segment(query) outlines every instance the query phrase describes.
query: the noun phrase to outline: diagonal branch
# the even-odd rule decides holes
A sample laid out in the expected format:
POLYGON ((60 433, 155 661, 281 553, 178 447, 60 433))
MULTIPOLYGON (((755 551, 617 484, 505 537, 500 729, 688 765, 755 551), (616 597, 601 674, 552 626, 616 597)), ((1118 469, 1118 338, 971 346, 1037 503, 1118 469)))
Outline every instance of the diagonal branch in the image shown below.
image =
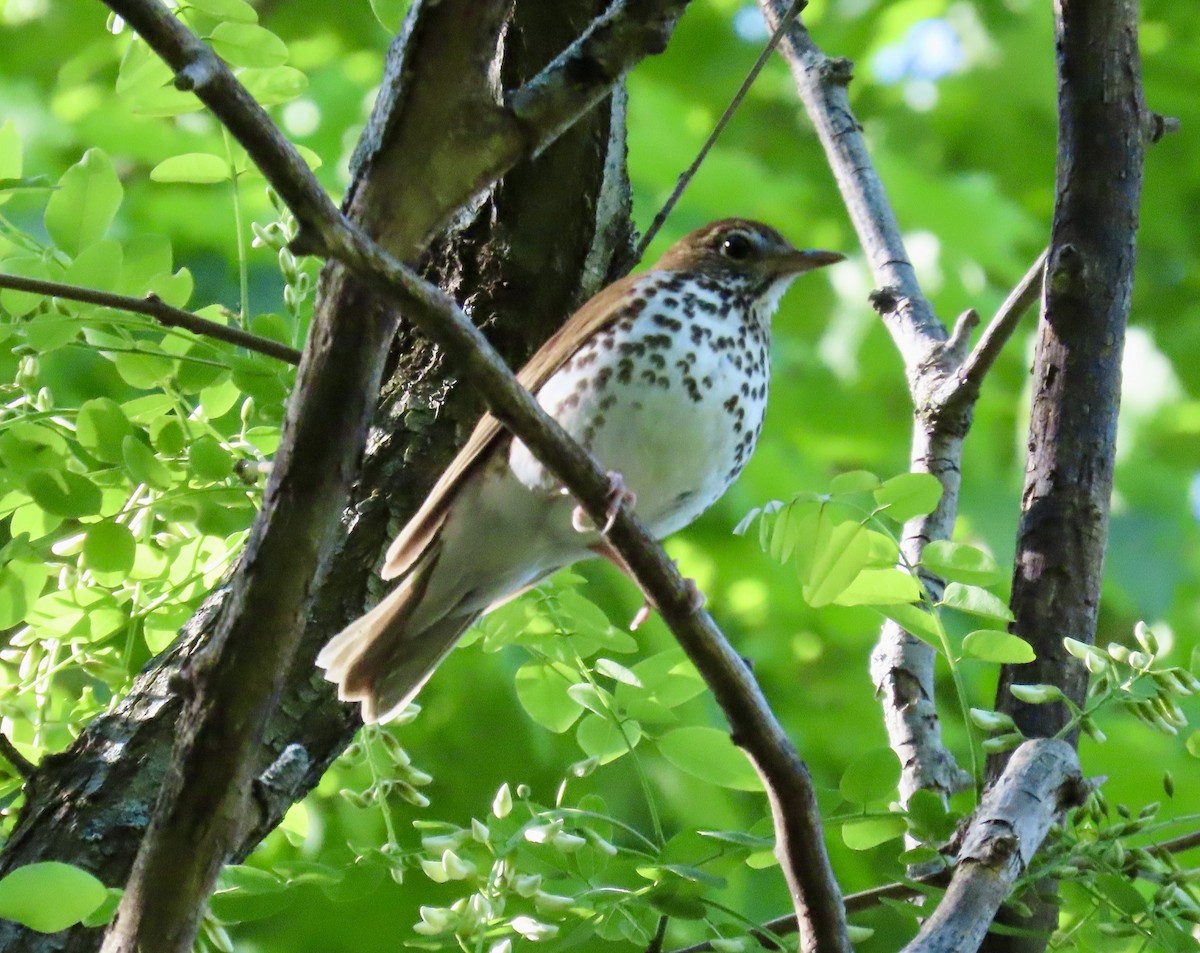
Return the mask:
MULTIPOLYGON (((191 947, 201 907, 233 846, 256 765, 253 761, 263 724, 272 709, 301 631, 315 568, 333 543, 342 504, 362 446, 365 419, 377 387, 394 319, 376 312, 355 323, 332 326, 322 310, 314 322, 260 514, 205 655, 190 674, 192 694, 155 813, 104 948, 111 951, 147 948, 178 952, 191 947)), ((221 61, 163 6, 150 0, 112 0, 109 5, 176 71, 176 85, 193 90, 241 142, 300 222, 299 247, 336 249, 352 260, 368 258, 407 291, 412 307, 445 307, 448 301, 359 233, 335 208, 293 148, 221 61)), ((470 28, 450 35, 469 39, 460 50, 478 105, 505 119, 509 113, 496 109, 486 82, 497 31, 508 5, 497 1, 470 18, 470 28)), ((512 131, 498 157, 489 155, 488 181, 559 134, 565 115, 560 108, 554 129, 507 121, 512 131)), ((645 48, 625 47, 625 64, 602 83, 584 78, 567 89, 547 88, 581 113, 645 48)), ((471 194, 460 182, 454 204, 440 210, 443 217, 471 194)), ((673 17, 659 24, 669 32, 673 17)))
POLYGON ((200 317, 188 311, 170 306, 155 294, 138 298, 57 282, 0 273, 0 287, 81 302, 149 316, 163 326, 182 328, 196 334, 235 345, 295 365, 299 363, 300 351, 278 342, 200 317))
MULTIPOLYGON (((211 830, 211 820, 247 776, 248 736, 264 719, 280 679, 268 674, 285 668, 295 639, 287 636, 306 600, 306 574, 315 563, 321 530, 329 532, 327 497, 336 490, 336 463, 358 448, 343 445, 321 456, 335 463, 335 473, 296 476, 298 447, 315 437, 315 424, 304 411, 340 375, 315 372, 314 333, 300 371, 302 387, 289 413, 282 460, 273 471, 263 515, 255 526, 239 578, 224 610, 209 667, 197 687, 194 725, 177 750, 174 768, 105 947, 108 952, 141 948, 184 949, 194 932, 196 912, 230 846, 231 832, 211 830), (292 527, 311 516, 316 524, 303 540, 270 518, 286 493, 292 527), (179 847, 203 824, 207 850, 193 850, 181 872, 179 847), (254 625, 257 647, 248 651, 234 633, 254 625), (292 585, 279 589, 265 566, 290 572, 292 585), (245 671, 250 661, 269 675, 245 671), (264 701, 251 693, 266 688, 264 701)), ((272 127, 257 139, 269 121, 215 56, 170 15, 142 0, 109 0, 111 5, 176 69, 178 75, 238 137, 300 222, 299 246, 335 259, 398 303, 407 317, 442 347, 486 398, 491 411, 557 474, 598 524, 607 510, 608 478, 516 382, 506 365, 448 295, 419 278, 335 210, 297 156, 272 127)), ((635 516, 620 513, 609 537, 708 682, 726 714, 736 740, 746 748, 763 777, 775 815, 781 863, 788 874, 806 949, 849 950, 840 898, 821 839, 815 796, 807 771, 744 664, 705 613, 693 607, 690 591, 669 559, 635 516)), ((526 134, 531 117, 541 117, 546 141, 561 131, 565 91, 582 108, 594 101, 598 84, 560 70, 568 86, 544 85, 562 63, 562 57, 530 85, 552 99, 548 108, 537 111, 518 92, 526 134)), ((589 37, 613 28, 610 16, 580 41, 586 50, 589 37)), ((600 76, 610 83, 621 72, 606 60, 600 76)))
POLYGON ((1043 279, 1048 251, 1043 251, 1009 294, 985 329, 975 347, 963 361, 954 377, 945 383, 936 400, 944 411, 972 405, 979 397, 983 380, 1024 316, 1042 292, 1043 279))
POLYGON ((1062 811, 1081 803, 1086 790, 1075 750, 1063 740, 1041 739, 1026 742, 1014 751, 1005 771, 985 796, 965 833, 953 876, 941 902, 923 924, 916 938, 905 948, 904 953, 972 953, 979 948, 995 916, 1062 811))

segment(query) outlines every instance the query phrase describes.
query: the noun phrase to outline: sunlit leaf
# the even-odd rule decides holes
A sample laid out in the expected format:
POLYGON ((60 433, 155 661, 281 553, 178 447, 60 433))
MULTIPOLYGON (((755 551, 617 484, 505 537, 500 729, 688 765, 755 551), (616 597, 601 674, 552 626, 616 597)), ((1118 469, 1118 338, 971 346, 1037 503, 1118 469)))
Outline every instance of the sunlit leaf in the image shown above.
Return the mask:
POLYGON ((1005 621, 1012 621, 1013 617, 1011 610, 999 597, 989 591, 978 586, 956 583, 950 583, 946 588, 940 604, 946 607, 953 608, 973 615, 1005 621))
POLYGON ((164 183, 185 183, 206 184, 227 181, 230 177, 229 167, 225 159, 215 155, 204 153, 186 153, 163 160, 150 171, 150 178, 154 181, 164 183))
POLYGON ((209 38, 214 50, 233 66, 274 68, 286 62, 289 54, 286 44, 274 33, 256 24, 225 21, 216 27, 209 38))
POLYGON ((991 555, 975 547, 960 543, 942 540, 931 542, 925 546, 921 558, 921 565, 934 574, 946 580, 979 585, 990 585, 1001 581, 1005 575, 991 555))
POLYGON ((734 745, 727 733, 707 726, 688 726, 667 732, 657 740, 658 748, 670 763, 689 774, 719 786, 748 791, 762 791, 762 782, 744 753, 734 745))
POLYGON ((977 630, 968 634, 963 640, 962 646, 964 656, 991 662, 1006 664, 1021 664, 1034 661, 1036 656, 1032 646, 1022 638, 1009 632, 998 630, 977 630))
POLYGON ((942 496, 942 485, 935 476, 925 473, 905 473, 892 478, 883 483, 874 493, 876 502, 891 519, 902 523, 913 517, 930 513, 935 509, 942 496))
POLYGON ((76 866, 54 861, 19 866, 0 880, 0 917, 22 924, 39 933, 54 933, 79 923, 101 905, 107 897, 106 888, 97 878, 76 866))
POLYGON ((60 179, 47 204, 45 215, 45 227, 59 247, 71 254, 76 254, 84 248, 103 237, 116 214, 125 193, 108 155, 100 149, 88 149, 80 161, 67 170, 60 179))

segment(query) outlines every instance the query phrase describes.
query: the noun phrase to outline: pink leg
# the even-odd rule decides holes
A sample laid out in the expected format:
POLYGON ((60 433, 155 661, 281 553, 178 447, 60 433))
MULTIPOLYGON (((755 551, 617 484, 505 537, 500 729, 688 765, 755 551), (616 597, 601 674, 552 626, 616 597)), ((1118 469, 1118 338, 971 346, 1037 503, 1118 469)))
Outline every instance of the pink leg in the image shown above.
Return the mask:
MULTIPOLYGON (((621 556, 605 539, 591 547, 592 551, 608 561, 632 579, 633 574, 621 556)), ((648 620, 652 611, 656 607, 651 599, 643 592, 644 601, 629 625, 629 631, 635 631, 648 620)), ((694 612, 702 608, 706 603, 706 598, 693 579, 685 577, 684 582, 688 591, 689 603, 694 612)))
MULTIPOLYGON (((636 505, 636 494, 627 488, 621 474, 614 471, 607 471, 609 487, 606 496, 606 521, 600 533, 605 536, 611 529, 622 505, 627 505, 631 508, 636 505)), ((588 517, 582 506, 576 506, 572 513, 572 526, 577 532, 584 533, 592 532, 595 528, 588 517)))

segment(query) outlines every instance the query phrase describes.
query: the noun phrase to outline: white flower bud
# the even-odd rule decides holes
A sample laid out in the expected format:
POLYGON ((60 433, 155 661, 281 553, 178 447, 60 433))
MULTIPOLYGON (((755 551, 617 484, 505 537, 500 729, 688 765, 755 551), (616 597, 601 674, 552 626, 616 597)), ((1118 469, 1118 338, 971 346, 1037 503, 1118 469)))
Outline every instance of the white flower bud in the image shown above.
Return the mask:
POLYGON ((445 870, 448 879, 455 880, 463 880, 473 876, 478 872, 475 864, 461 858, 452 850, 447 849, 442 855, 441 864, 445 870))
POLYGON ((542 882, 542 875, 538 874, 531 874, 525 875, 519 874, 513 878, 513 889, 519 896, 527 898, 534 896, 539 890, 542 882))
POLYGON ((507 817, 511 812, 513 805, 511 790, 506 781, 497 791, 492 803, 492 812, 495 817, 499 819, 507 817))
POLYGON ((529 916, 522 915, 513 918, 510 924, 512 929, 530 941, 537 942, 553 938, 560 931, 557 925, 543 923, 529 916))
POLYGON ((533 897, 535 906, 539 912, 561 912, 570 908, 575 903, 574 898, 568 896, 551 894, 539 890, 533 897))

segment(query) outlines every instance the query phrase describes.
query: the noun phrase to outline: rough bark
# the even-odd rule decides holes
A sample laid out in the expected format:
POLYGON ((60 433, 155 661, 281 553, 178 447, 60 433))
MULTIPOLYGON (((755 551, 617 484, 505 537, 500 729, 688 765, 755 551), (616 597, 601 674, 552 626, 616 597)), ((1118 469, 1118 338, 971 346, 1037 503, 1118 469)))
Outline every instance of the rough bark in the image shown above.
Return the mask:
MULTIPOLYGON (((1011 715, 1027 737, 1052 737, 1070 720, 1066 705, 1028 705, 1008 692, 1013 684, 1053 683, 1078 704, 1086 695, 1087 671, 1062 648, 1065 635, 1089 643, 1095 638, 1112 487, 1123 346, 1131 299, 1145 136, 1151 124, 1143 102, 1137 41, 1138 5, 1136 0, 1057 0, 1056 27, 1059 115, 1056 197, 1033 374, 1034 385, 1027 462, 1013 580, 1014 631, 1034 646, 1036 661, 1001 669, 996 708, 1011 715)), ((1058 919, 1051 888, 1035 905, 1032 917, 1017 924, 1032 936, 989 936, 984 947, 990 953, 1039 953, 1058 919)), ((988 766, 989 777, 999 776, 1006 759, 994 756, 988 766)))
POLYGON ((956 868, 944 897, 903 953, 970 953, 980 947, 994 916, 1063 810, 1081 803, 1085 791, 1075 749, 1061 740, 1042 739, 1026 742, 1015 751, 1003 775, 985 795, 968 828, 956 860, 956 868))
MULTIPOLYGON (((312 658, 325 638, 364 608, 378 555, 395 523, 411 512, 478 411, 478 401, 455 383, 431 346, 408 333, 394 348, 395 371, 385 388, 353 503, 345 510, 345 532, 322 558, 311 609, 278 709, 268 726, 257 760, 264 767, 288 751, 270 785, 256 785, 256 796, 239 819, 237 856, 244 855, 316 781, 358 728, 354 711, 337 704, 328 685, 313 675, 312 658)), ((428 259, 429 271, 438 273, 492 325, 514 363, 518 363, 602 280, 613 253, 628 243, 628 190, 621 177, 623 146, 620 116, 613 136, 607 108, 597 110, 535 162, 517 168, 428 259)), ((179 678, 211 636, 229 588, 214 593, 174 647, 142 676, 118 710, 93 724, 67 753, 44 761, 29 791, 27 807, 0 863, 4 870, 34 860, 63 859, 90 869, 108 883, 123 884, 162 782, 180 713, 179 678)), ((596 11, 589 0, 549 18, 521 4, 528 17, 509 31, 504 70, 516 80, 532 73, 567 44, 596 11)), ((420 39, 443 35, 418 15, 391 58, 381 102, 393 103, 392 120, 405 88, 454 80, 438 72, 438 61, 420 39)), ((371 327, 379 306, 335 269, 327 269, 319 303, 336 320, 371 327)), ((99 943, 99 931, 76 929, 49 939, 0 923, 0 949, 87 950, 99 943)), ((390 151, 397 141, 378 138, 388 148, 362 160, 348 203, 352 213, 375 169, 402 164, 410 176, 420 178, 419 155, 390 151)), ((409 254, 421 226, 410 217, 409 254)))
MULTIPOLYGON (((1007 688, 1014 683, 1054 683, 1078 703, 1086 692, 1087 671, 1062 648, 1064 635, 1090 643, 1095 633, 1112 485, 1122 355, 1131 297, 1142 168, 1144 111, 1137 44, 1137 4, 1132 0, 1058 0, 1056 23, 1059 83, 1059 134, 1055 209, 1036 353, 1027 473, 1022 499, 1012 600, 1016 632, 1034 646, 1037 661, 1003 669, 997 702, 1028 736, 1052 736, 1069 720, 1064 705, 1030 705, 1012 698, 1007 688)), ((997 774, 1003 760, 995 758, 990 771, 997 774)))

